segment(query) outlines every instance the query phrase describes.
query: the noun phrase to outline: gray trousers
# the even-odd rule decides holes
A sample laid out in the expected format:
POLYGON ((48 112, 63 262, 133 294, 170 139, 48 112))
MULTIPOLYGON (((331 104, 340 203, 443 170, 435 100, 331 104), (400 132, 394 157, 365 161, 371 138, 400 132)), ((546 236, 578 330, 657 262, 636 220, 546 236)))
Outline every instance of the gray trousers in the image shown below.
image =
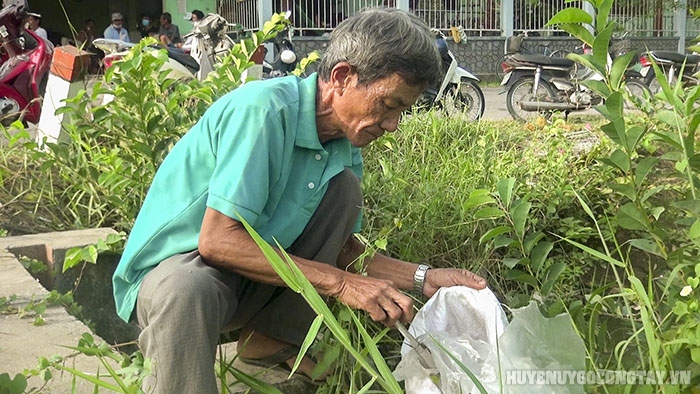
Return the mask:
MULTIPOLYGON (((138 342, 144 355, 155 362, 154 374, 144 382, 144 391, 148 393, 191 393, 216 394, 217 390, 214 366, 219 336, 222 330, 249 327, 263 334, 298 346, 302 343, 315 314, 302 297, 287 288, 266 285, 251 281, 239 275, 207 266, 196 251, 174 256, 162 262, 145 276, 137 298, 136 315, 141 331, 138 342)), ((301 234, 286 252, 297 256, 335 265, 339 252, 351 233, 360 211, 362 196, 358 178, 347 168, 332 179, 319 207, 301 234)))

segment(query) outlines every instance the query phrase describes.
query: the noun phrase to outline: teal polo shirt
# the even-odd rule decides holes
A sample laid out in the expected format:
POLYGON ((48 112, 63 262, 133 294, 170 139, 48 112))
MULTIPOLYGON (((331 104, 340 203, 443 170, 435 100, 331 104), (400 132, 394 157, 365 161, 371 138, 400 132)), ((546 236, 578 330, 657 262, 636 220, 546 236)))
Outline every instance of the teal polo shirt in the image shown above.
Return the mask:
MULTIPOLYGON (((197 249, 200 230, 206 208, 210 207, 236 220, 241 216, 268 242, 274 245, 275 240, 286 249, 300 235, 325 194, 330 179, 348 166, 361 178, 362 160, 359 148, 353 147, 347 139, 336 139, 320 144, 316 126, 316 100, 317 78, 315 74, 303 80, 295 76, 247 83, 216 101, 193 128, 186 133, 167 156, 157 172, 136 220, 113 278, 114 293, 118 315, 129 322, 137 298, 139 287, 146 274, 162 261, 174 255, 197 249)), ((359 231, 359 218, 354 230, 359 231)))

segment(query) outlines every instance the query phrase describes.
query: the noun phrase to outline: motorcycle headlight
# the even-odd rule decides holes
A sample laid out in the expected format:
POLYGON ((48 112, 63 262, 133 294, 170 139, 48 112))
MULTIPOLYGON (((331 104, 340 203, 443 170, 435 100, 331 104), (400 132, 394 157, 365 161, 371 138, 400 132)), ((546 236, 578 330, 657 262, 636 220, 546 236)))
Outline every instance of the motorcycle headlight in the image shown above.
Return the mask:
POLYGON ((280 55, 280 58, 283 62, 287 64, 291 64, 295 62, 296 60, 296 54, 291 50, 283 50, 280 55))

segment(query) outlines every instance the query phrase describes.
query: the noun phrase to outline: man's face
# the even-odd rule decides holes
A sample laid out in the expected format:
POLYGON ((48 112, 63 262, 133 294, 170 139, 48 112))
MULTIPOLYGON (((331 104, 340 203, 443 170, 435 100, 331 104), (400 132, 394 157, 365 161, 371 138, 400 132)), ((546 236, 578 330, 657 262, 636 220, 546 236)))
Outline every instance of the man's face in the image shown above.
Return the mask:
POLYGON ((29 16, 27 19, 29 25, 31 29, 34 29, 39 26, 39 20, 36 18, 32 16, 29 16))
POLYGON ((121 28, 123 24, 123 20, 121 19, 114 19, 112 22, 115 27, 117 28, 121 28))
POLYGON ((366 85, 357 85, 357 74, 351 73, 348 77, 349 81, 341 95, 334 101, 333 108, 340 121, 343 133, 355 146, 362 147, 379 138, 386 132, 393 132, 397 129, 401 114, 413 105, 423 90, 423 86, 409 86, 398 73, 366 85))
POLYGON ((166 17, 162 16, 161 15, 160 20, 161 25, 168 25, 168 21, 166 17))

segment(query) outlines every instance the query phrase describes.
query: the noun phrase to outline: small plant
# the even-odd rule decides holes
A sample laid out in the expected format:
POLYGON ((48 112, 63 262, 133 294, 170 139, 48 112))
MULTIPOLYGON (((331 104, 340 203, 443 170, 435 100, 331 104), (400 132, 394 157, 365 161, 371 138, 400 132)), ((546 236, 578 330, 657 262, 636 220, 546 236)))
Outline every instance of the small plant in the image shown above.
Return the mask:
POLYGON ((103 343, 95 343, 93 335, 84 333, 76 346, 67 348, 77 351, 75 355, 66 357, 54 356, 49 358, 41 357, 36 368, 24 371, 24 375, 28 377, 38 376, 46 383, 52 378, 54 371, 65 372, 91 383, 94 385, 94 392, 104 389, 123 394, 142 394, 141 386, 143 379, 151 373, 152 365, 150 360, 144 358, 140 352, 129 355, 123 354, 115 348, 103 343), (101 368, 107 371, 104 375, 98 371, 94 373, 85 373, 67 365, 68 360, 78 354, 95 357, 99 360, 101 368))
POLYGON ((2 373, 0 376, 0 394, 24 394, 27 387, 28 386, 26 377, 22 374, 16 374, 14 378, 10 378, 10 375, 7 373, 2 373))
MULTIPOLYGON (((547 240, 543 232, 530 230, 528 221, 531 213, 532 203, 526 198, 518 198, 515 192, 515 179, 510 178, 498 181, 496 187, 496 193, 492 193, 484 189, 474 190, 465 204, 464 209, 478 208, 474 214, 474 218, 478 220, 495 219, 504 219, 505 223, 494 227, 479 238, 479 244, 489 244, 494 252, 500 249, 505 249, 500 253, 502 262, 508 269, 505 274, 506 278, 518 282, 535 291, 544 297, 548 296, 562 273, 566 268, 566 263, 560 262, 547 264, 548 256, 554 247, 554 243, 547 240)), ((530 291, 526 290, 519 295, 520 300, 515 300, 509 304, 516 307, 524 305, 528 300, 526 296, 530 291)))

